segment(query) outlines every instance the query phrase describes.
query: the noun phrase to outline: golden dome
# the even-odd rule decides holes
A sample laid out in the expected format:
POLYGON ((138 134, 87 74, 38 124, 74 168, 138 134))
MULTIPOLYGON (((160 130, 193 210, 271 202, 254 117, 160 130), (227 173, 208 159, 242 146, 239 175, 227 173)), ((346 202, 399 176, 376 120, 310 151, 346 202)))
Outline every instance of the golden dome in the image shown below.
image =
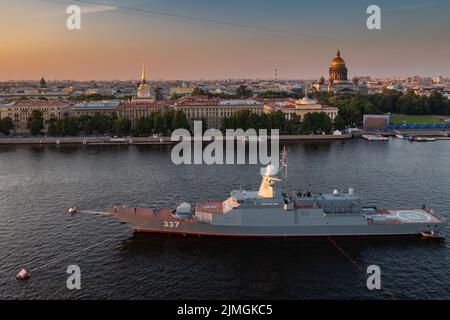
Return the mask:
POLYGON ((333 67, 339 67, 344 66, 345 68, 345 61, 341 58, 340 53, 340 51, 338 51, 336 57, 332 60, 331 65, 333 67))

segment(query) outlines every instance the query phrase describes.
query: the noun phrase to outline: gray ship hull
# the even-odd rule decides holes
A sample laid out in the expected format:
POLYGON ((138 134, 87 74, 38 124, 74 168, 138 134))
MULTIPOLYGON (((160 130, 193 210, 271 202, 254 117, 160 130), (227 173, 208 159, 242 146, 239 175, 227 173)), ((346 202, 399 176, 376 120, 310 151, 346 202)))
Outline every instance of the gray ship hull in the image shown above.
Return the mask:
MULTIPOLYGON (((122 209, 111 212, 115 217, 127 224, 136 232, 175 234, 186 236, 244 237, 315 237, 338 236, 387 236, 410 235, 419 235, 423 233, 440 233, 447 223, 422 210, 408 211, 422 214, 425 221, 405 221, 401 222, 395 221, 373 221, 370 216, 361 218, 356 215, 351 215, 347 217, 337 216, 312 215, 307 212, 295 212, 289 213, 297 223, 293 225, 281 225, 264 225, 264 218, 259 225, 250 225, 216 224, 200 222, 190 218, 176 218, 168 208, 157 213, 150 209, 137 209, 136 213, 133 209, 122 209)), ((393 212, 406 212, 402 210, 393 212)))
MULTIPOLYGON (((338 236, 368 236, 413 235, 419 234, 437 237, 446 225, 446 220, 424 207, 420 209, 378 209, 374 207, 363 207, 359 197, 355 195, 354 191, 351 187, 348 193, 340 193, 337 189, 331 194, 304 192, 287 193, 281 188, 277 188, 277 184, 282 181, 279 177, 280 171, 270 164, 263 175, 259 191, 233 190, 225 201, 209 201, 197 203, 194 208, 188 203, 182 203, 175 209, 154 210, 149 208, 112 208, 109 213, 129 225, 137 232, 161 233, 200 236, 241 237, 303 237, 338 236)), ((280 167, 288 168, 284 156, 280 167)))

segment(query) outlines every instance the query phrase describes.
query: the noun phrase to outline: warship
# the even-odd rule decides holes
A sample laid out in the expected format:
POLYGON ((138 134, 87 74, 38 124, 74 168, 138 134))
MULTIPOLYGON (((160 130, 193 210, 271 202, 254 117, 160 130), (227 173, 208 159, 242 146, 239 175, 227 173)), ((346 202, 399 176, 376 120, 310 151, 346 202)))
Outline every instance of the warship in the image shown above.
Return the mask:
POLYGON ((175 234, 186 236, 249 237, 315 237, 338 236, 385 236, 418 235, 431 238, 444 238, 442 232, 448 222, 444 218, 425 206, 419 209, 384 209, 371 206, 363 206, 360 199, 352 188, 344 193, 335 190, 329 194, 294 191, 290 193, 284 190, 282 182, 287 176, 286 152, 283 151, 279 167, 268 165, 262 173, 262 181, 258 191, 236 190, 232 191, 229 197, 223 201, 206 201, 195 204, 183 203, 175 208, 163 208, 159 209, 115 206, 107 210, 107 214, 114 217, 127 224, 136 232, 175 234))

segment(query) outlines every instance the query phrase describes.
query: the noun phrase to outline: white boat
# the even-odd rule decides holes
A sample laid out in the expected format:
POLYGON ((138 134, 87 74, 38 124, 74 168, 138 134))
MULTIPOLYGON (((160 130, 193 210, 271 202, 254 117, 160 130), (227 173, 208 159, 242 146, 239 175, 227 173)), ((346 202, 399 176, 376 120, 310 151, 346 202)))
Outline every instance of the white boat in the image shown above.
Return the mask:
POLYGON ((382 135, 362 135, 362 138, 369 141, 388 141, 389 139, 389 138, 381 136, 382 135))
POLYGON ((408 139, 409 141, 414 142, 435 142, 436 140, 436 138, 420 137, 414 136, 410 136, 408 139))
POLYGON ((415 141, 420 142, 435 142, 436 140, 436 138, 431 138, 421 137, 417 137, 416 136, 415 141))

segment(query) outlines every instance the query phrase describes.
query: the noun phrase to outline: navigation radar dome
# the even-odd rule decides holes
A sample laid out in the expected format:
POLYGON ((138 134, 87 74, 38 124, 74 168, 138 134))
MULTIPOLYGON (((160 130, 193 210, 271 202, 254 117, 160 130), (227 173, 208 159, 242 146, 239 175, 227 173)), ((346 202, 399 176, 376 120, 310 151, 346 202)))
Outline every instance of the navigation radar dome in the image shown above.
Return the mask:
POLYGON ((275 176, 277 174, 277 170, 275 166, 273 165, 268 165, 266 168, 265 175, 268 176, 275 176))
POLYGON ((190 215, 191 213, 191 204, 187 203, 184 202, 179 205, 176 210, 176 215, 179 216, 183 216, 190 215))

